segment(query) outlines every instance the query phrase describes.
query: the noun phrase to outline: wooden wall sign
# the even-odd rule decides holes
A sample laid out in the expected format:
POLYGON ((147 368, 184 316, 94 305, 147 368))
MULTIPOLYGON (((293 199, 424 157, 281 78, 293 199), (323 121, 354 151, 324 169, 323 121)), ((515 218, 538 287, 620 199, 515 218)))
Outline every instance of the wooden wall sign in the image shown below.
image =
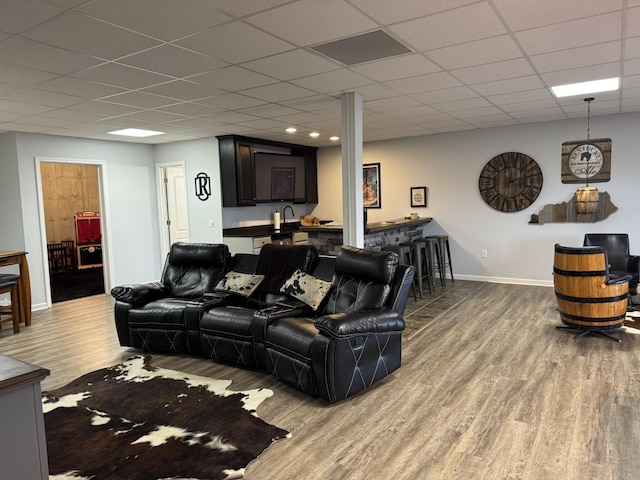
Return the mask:
POLYGON ((561 182, 567 184, 586 183, 588 177, 588 183, 598 183, 610 181, 611 167, 611 147, 612 143, 610 138, 599 138, 588 140, 573 140, 562 143, 562 153, 561 182), (587 172, 587 158, 589 159, 588 164, 589 169, 587 172))

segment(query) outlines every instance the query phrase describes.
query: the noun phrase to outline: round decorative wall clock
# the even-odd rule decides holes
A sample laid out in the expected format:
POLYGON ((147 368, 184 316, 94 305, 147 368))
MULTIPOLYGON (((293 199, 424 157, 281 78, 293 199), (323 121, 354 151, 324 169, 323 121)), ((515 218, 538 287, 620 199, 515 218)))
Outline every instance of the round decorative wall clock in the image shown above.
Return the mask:
POLYGON ((507 152, 498 155, 491 159, 482 169, 479 179, 479 191, 484 201, 494 209, 504 212, 514 212, 522 210, 531 205, 538 197, 542 188, 543 182, 542 172, 537 162, 527 155, 519 152, 507 152))

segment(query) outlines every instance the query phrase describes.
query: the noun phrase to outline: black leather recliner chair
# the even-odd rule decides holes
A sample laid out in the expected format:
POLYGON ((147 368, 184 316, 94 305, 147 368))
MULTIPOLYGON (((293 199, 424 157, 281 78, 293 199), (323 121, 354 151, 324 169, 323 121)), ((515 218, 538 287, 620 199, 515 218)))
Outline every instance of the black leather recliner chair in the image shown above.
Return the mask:
POLYGON ((114 309, 116 328, 121 345, 159 352, 191 352, 191 339, 199 339, 199 327, 197 321, 192 325, 187 325, 186 312, 188 308, 200 309, 200 305, 193 300, 201 299, 205 293, 213 292, 216 285, 227 271, 231 259, 228 247, 223 244, 179 243, 173 244, 166 260, 160 281, 141 284, 133 284, 114 287, 111 292, 116 301, 114 309))
MULTIPOLYGON (((343 245, 336 259, 332 283, 333 288, 323 309, 312 316, 285 316, 270 320, 265 330, 255 329, 259 333, 264 333, 265 357, 265 369, 281 380, 312 395, 319 396, 333 403, 362 391, 400 367, 401 363, 401 338, 404 327, 403 313, 413 278, 413 266, 398 266, 398 256, 392 252, 363 250, 343 245)), ((259 319, 263 312, 256 312, 255 318, 259 319)))
POLYGON ((628 234, 594 233, 586 233, 584 239, 583 246, 597 246, 603 248, 607 253, 609 265, 609 274, 616 276, 621 276, 630 275, 629 286, 629 295, 636 296, 640 274, 640 256, 630 254, 629 239, 628 234))

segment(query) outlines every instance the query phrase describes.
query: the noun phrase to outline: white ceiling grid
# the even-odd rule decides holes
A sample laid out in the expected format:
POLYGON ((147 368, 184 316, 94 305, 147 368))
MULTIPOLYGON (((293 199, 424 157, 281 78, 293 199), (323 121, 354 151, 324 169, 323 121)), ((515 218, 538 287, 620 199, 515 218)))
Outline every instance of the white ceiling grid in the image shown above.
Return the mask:
POLYGON ((0 131, 20 131, 123 141, 106 132, 133 127, 164 131, 166 135, 126 141, 146 143, 165 143, 230 133, 318 146, 330 145, 329 136, 340 135, 340 94, 351 91, 361 92, 364 99, 364 141, 368 141, 586 116, 582 97, 556 99, 549 90, 550 85, 621 76, 622 89, 596 96, 591 115, 640 111, 640 0, 179 0, 3 0, 0 21, 0 131), (404 55, 347 66, 314 51, 312 47, 380 29, 412 51, 404 55), (299 129, 293 136, 283 132, 291 124, 299 129), (322 134, 316 140, 307 136, 315 129, 322 134))

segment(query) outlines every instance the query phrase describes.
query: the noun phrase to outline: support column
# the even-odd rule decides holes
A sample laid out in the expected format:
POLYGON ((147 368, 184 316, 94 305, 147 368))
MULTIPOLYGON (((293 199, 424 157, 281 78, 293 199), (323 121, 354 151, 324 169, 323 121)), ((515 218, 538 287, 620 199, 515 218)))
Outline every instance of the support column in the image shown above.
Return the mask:
POLYGON ((343 221, 343 244, 363 248, 364 244, 362 158, 363 147, 362 122, 363 118, 362 111, 362 95, 353 91, 341 95, 342 143, 341 141, 342 158, 343 221))

